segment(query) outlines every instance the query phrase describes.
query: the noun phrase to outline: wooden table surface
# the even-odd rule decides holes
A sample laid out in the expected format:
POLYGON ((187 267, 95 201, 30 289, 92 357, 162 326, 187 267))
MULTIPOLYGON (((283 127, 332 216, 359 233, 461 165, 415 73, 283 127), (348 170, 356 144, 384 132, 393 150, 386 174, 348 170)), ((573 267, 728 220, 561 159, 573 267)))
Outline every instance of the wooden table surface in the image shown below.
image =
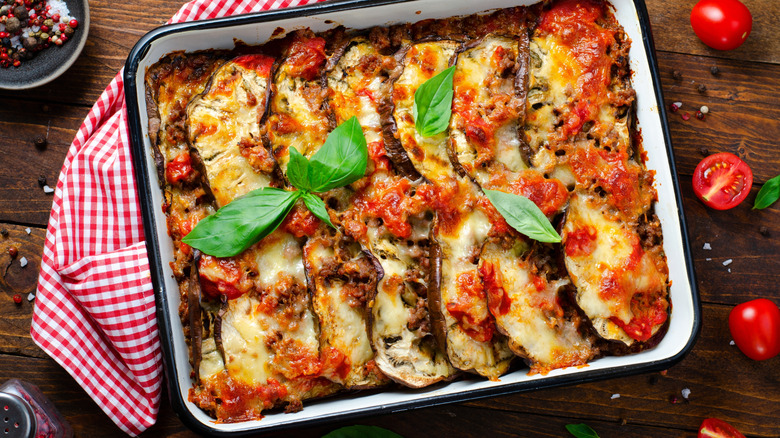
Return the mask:
MULTIPOLYGON (((448 437, 523 436, 567 436, 565 424, 586 422, 604 437, 693 437, 703 419, 716 416, 732 424, 749 437, 780 437, 780 357, 761 362, 749 360, 731 342, 726 316, 735 304, 761 297, 780 302, 780 202, 761 212, 750 208, 760 185, 780 172, 780 2, 773 0, 743 0, 753 14, 753 32, 743 46, 731 52, 717 52, 703 45, 692 32, 688 17, 695 0, 647 0, 666 102, 683 101, 683 110, 669 118, 703 313, 702 331, 691 353, 678 364, 662 372, 449 405, 363 419, 358 423, 382 426, 408 437, 435 434, 448 437), (729 151, 742 157, 754 170, 754 187, 747 201, 730 211, 716 211, 705 207, 693 194, 690 181, 693 169, 706 153, 729 151), (683 120, 680 113, 706 105, 711 109, 706 119, 683 120), (691 393, 686 400, 680 393, 686 387, 691 393), (721 72, 713 76, 710 67, 717 66, 721 72), (711 250, 702 249, 709 242, 711 250)), ((133 44, 146 32, 164 23, 181 5, 180 0, 146 0, 141 7, 135 0, 90 0, 92 22, 87 46, 76 64, 61 78, 39 89, 18 92, 0 91, 0 227, 9 231, 0 241, 0 382, 16 377, 38 385, 72 425, 77 436, 116 436, 122 434, 66 372, 34 345, 29 335, 33 303, 14 304, 12 295, 34 293, 52 197, 39 187, 38 180, 41 175, 54 187, 69 145, 92 104, 122 66, 133 44), (34 138, 47 137, 47 147, 35 147, 34 138), (13 260, 6 249, 17 246, 19 255, 13 260), (30 263, 24 268, 18 261, 23 255, 30 263)), ((165 395, 157 424, 142 436, 193 436, 173 413, 165 395)), ((286 436, 318 436, 347 423, 294 431, 286 436)))

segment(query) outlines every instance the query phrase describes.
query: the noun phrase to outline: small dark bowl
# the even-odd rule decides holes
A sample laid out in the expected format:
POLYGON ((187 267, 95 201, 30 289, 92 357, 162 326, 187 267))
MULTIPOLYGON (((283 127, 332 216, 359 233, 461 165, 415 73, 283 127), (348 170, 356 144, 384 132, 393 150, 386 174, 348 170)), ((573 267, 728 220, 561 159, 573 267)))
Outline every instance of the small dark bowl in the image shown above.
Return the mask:
POLYGON ((0 68, 0 89, 15 90, 34 88, 50 82, 62 74, 75 62, 86 43, 90 21, 88 0, 64 0, 67 6, 71 16, 79 21, 79 25, 72 38, 61 46, 54 45, 37 53, 35 57, 22 63, 19 67, 0 68))

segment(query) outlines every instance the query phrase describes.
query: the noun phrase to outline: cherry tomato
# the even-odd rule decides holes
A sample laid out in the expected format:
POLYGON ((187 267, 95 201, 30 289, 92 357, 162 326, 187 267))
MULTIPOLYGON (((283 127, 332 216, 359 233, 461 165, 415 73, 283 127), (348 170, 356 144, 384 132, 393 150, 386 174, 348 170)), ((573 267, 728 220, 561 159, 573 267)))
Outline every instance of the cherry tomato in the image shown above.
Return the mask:
POLYGON ((706 418, 701 425, 698 434, 698 438, 746 438, 738 430, 729 424, 722 420, 714 418, 706 418))
POLYGON ((762 298, 753 300, 738 305, 729 313, 729 328, 736 344, 741 351, 750 358, 756 360, 764 360, 772 358, 780 353, 780 310, 775 303, 767 299, 762 298))
POLYGON ((738 0, 700 0, 692 9, 690 21, 693 29, 697 36, 707 45, 718 50, 731 50, 737 48, 746 40, 752 29, 752 15, 746 6, 738 0))
POLYGON ((730 153, 718 153, 704 158, 697 166, 693 175, 693 186, 694 192, 707 206, 719 210, 726 210, 734 207, 743 201, 747 196, 751 188, 753 180, 752 171, 748 165, 738 157, 730 153))

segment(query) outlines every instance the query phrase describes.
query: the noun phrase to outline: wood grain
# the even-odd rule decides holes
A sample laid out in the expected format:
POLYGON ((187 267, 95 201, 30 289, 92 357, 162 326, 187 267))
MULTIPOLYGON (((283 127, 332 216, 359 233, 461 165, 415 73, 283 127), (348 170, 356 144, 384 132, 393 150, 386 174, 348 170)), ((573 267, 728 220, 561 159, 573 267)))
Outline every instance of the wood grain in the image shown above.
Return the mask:
MULTIPOLYGON (((775 243, 780 234, 780 203, 759 212, 750 208, 761 183, 780 173, 780 157, 777 152, 780 135, 780 30, 780 2, 773 0, 743 0, 754 15, 753 32, 741 48, 725 53, 706 48, 691 32, 688 16, 695 0, 678 1, 648 0, 665 104, 678 101, 684 104, 681 112, 670 114, 669 120, 702 308, 702 332, 690 354, 664 374, 654 373, 347 421, 270 435, 317 437, 344 425, 363 424, 382 426, 408 437, 437 435, 457 437, 513 436, 566 437, 565 424, 586 422, 604 437, 694 437, 701 421, 709 416, 725 419, 750 437, 780 437, 780 358, 759 362, 749 360, 732 345, 727 323, 728 313, 734 304, 762 296, 780 303, 780 246, 775 243), (755 184, 746 202, 727 212, 708 209, 693 194, 689 177, 705 153, 729 151, 743 157, 754 170, 755 184), (691 115, 704 104, 711 109, 705 120, 680 118, 686 110, 691 115), (681 394, 686 387, 692 392, 686 401, 681 394), (715 76, 709 70, 716 64, 721 72, 715 76)), ((52 196, 43 192, 37 181, 42 174, 53 188, 70 144, 88 110, 124 64, 129 51, 142 35, 165 22, 181 5, 181 0, 148 0, 141 6, 129 0, 91 0, 92 23, 86 49, 74 66, 62 77, 40 89, 16 92, 0 91, 0 229, 6 229, 9 236, 0 238, 0 351, 0 381, 16 377, 37 384, 62 412, 80 436, 121 436, 121 432, 67 373, 32 343, 29 332, 33 304, 25 299, 35 288, 52 196), (40 135, 48 139, 46 148, 36 148, 32 142, 40 135), (22 305, 13 304, 14 293, 24 297, 22 305), (12 245, 20 253, 13 259, 7 251, 12 245), (23 269, 19 261, 23 255, 29 262, 23 269)), ((164 395, 157 424, 144 433, 142 437, 196 437, 177 419, 164 395)))
POLYGON ((741 47, 731 51, 719 51, 708 47, 697 38, 690 25, 690 17, 692 8, 699 0, 678 0, 673 3, 663 0, 645 0, 653 28, 653 35, 657 50, 699 55, 706 55, 712 57, 748 61, 757 61, 776 64, 780 62, 780 41, 777 37, 776 25, 780 20, 780 2, 769 0, 741 0, 751 12, 753 19, 753 24, 751 33, 741 47))

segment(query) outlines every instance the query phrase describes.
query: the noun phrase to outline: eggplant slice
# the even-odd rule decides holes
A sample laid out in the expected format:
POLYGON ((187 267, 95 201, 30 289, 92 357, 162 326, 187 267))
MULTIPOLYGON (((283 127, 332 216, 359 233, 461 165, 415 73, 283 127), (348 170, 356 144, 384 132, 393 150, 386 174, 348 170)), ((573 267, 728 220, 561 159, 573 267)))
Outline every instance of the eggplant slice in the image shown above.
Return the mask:
POLYGON ((222 207, 235 198, 255 189, 268 186, 271 180, 270 175, 256 171, 248 159, 249 151, 267 155, 261 141, 260 121, 265 112, 270 75, 274 59, 263 55, 243 55, 223 64, 213 75, 205 92, 195 97, 187 106, 188 142, 199 154, 205 169, 208 182, 218 206, 222 207))
POLYGON ((480 255, 480 272, 488 297, 490 311, 494 315, 498 329, 509 337, 509 345, 513 352, 526 360, 530 366, 530 374, 540 373, 545 374, 554 369, 583 365, 598 354, 593 338, 579 314, 570 306, 564 306, 565 300, 564 289, 570 283, 567 277, 561 278, 551 253, 547 255, 545 247, 514 236, 505 235, 490 238, 485 244, 480 255))
POLYGON ((378 367, 386 376, 403 385, 418 388, 456 376, 456 370, 450 366, 446 356, 433 337, 427 309, 427 294, 428 278, 424 268, 427 264, 429 218, 421 197, 415 195, 422 181, 412 181, 395 173, 393 154, 386 147, 383 129, 391 115, 383 103, 390 94, 392 82, 388 80, 396 64, 394 58, 379 54, 370 42, 360 37, 349 42, 328 72, 329 102, 338 124, 356 115, 363 130, 370 150, 367 177, 353 184, 356 189, 348 210, 341 213, 341 222, 347 232, 358 241, 371 257, 380 274, 377 285, 368 301, 368 328, 378 367))
POLYGON ((367 328, 366 301, 376 290, 378 273, 371 259, 361 249, 360 245, 340 234, 331 235, 330 230, 323 226, 316 235, 308 240, 303 249, 305 266, 314 310, 320 322, 320 349, 326 365, 331 367, 326 377, 349 388, 355 389, 377 387, 389 381, 377 367, 367 328))
POLYGON ((451 158, 464 173, 484 187, 491 185, 491 178, 497 174, 515 173, 527 168, 521 152, 521 132, 525 110, 524 96, 528 40, 526 36, 516 39, 491 34, 466 48, 458 56, 453 80, 454 84, 453 107, 450 129, 451 158))
POLYGON ((304 31, 297 31, 284 55, 283 60, 275 73, 266 130, 271 149, 281 171, 285 176, 289 157, 289 148, 294 147, 305 157, 310 158, 324 143, 331 128, 326 105, 325 92, 321 76, 326 60, 324 39, 304 31))
MULTIPOLYGON (((600 195, 577 192, 571 199, 562 233, 565 264, 572 282, 576 288, 576 302, 591 321, 596 332, 604 339, 621 342, 627 346, 647 341, 661 329, 667 321, 669 308, 668 291, 668 270, 660 243, 647 247, 635 226, 609 214, 610 207, 600 195)), ((648 226, 661 228, 657 222, 648 226)))
POLYGON ((455 368, 470 371, 494 379, 508 370, 513 354, 509 349, 503 336, 494 332, 494 323, 488 311, 484 291, 474 283, 479 281, 477 267, 479 251, 492 226, 488 217, 476 207, 480 195, 478 187, 466 177, 458 175, 448 155, 448 132, 423 137, 417 132, 413 115, 414 95, 418 87, 450 65, 460 47, 460 42, 441 40, 414 44, 405 52, 402 72, 393 85, 394 117, 400 142, 417 171, 433 184, 439 202, 435 202, 436 219, 431 231, 433 249, 431 255, 432 277, 428 288, 429 309, 434 319, 434 331, 440 344, 445 344, 448 358, 455 368))

